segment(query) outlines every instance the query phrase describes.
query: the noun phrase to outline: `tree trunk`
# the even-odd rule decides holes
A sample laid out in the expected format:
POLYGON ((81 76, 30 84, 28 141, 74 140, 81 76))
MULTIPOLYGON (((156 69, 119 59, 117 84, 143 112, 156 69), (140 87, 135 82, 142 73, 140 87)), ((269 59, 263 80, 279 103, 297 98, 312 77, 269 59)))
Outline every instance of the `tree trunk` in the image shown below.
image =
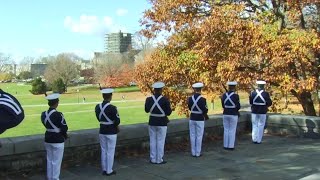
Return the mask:
POLYGON ((293 91, 291 91, 293 95, 297 98, 300 104, 302 105, 305 115, 310 116, 316 116, 316 113, 311 93, 308 91, 303 91, 300 93, 296 93, 298 92, 291 90, 293 91))

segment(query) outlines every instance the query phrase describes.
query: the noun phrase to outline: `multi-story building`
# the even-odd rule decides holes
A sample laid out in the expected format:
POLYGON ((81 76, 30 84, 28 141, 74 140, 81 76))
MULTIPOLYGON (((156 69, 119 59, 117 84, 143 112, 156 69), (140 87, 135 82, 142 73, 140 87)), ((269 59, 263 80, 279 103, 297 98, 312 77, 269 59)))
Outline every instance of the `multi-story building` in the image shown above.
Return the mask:
POLYGON ((132 46, 132 34, 130 33, 122 33, 120 30, 118 33, 114 33, 106 34, 105 39, 105 52, 110 53, 121 53, 126 52, 130 50, 132 46))
POLYGON ((44 64, 37 63, 39 64, 31 64, 31 73, 34 78, 36 77, 43 76, 47 67, 47 64, 42 63, 44 64))

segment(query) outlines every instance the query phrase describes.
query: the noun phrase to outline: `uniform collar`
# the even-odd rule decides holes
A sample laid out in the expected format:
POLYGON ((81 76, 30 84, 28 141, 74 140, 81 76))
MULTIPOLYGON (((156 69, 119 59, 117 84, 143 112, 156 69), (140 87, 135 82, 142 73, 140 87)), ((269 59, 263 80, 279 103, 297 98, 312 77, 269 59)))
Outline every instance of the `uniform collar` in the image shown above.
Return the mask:
POLYGON ((155 93, 154 96, 160 96, 162 94, 160 93, 155 93))

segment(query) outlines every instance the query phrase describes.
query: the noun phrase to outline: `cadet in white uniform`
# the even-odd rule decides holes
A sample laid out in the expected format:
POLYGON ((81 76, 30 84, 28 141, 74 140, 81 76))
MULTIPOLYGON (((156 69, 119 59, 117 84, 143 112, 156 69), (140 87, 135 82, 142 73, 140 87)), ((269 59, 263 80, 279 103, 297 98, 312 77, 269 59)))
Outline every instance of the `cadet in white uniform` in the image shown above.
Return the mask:
POLYGON ((258 81, 256 82, 258 87, 255 91, 251 92, 249 99, 251 106, 252 113, 251 117, 252 121, 252 139, 253 143, 257 144, 261 143, 264 131, 264 128, 266 120, 266 114, 268 110, 268 107, 272 105, 272 101, 271 101, 269 93, 264 90, 264 87, 266 83, 265 81, 258 81))
POLYGON ((208 110, 205 98, 201 96, 201 88, 205 85, 202 83, 196 83, 192 85, 192 86, 194 90, 194 94, 190 97, 188 99, 188 105, 190 112, 189 128, 190 136, 191 149, 191 153, 193 157, 200 157, 201 155, 202 142, 204 130, 204 121, 208 119, 208 110))
POLYGON ((114 90, 109 88, 107 89, 102 89, 101 91, 104 101, 101 103, 96 105, 95 110, 96 116, 98 120, 100 123, 100 129, 99 134, 101 150, 101 159, 102 171, 102 175, 108 175, 106 176, 114 175, 117 173, 113 169, 114 157, 117 138, 117 134, 119 131, 118 127, 120 123, 120 119, 116 106, 115 106, 109 103, 112 99, 112 94, 114 90))
POLYGON ((234 150, 235 137, 236 133, 238 119, 240 106, 239 97, 239 95, 235 93, 237 82, 233 81, 229 81, 227 84, 229 89, 228 92, 224 93, 221 99, 222 106, 224 110, 223 112, 223 116, 224 136, 224 148, 227 150, 234 150))
MULTIPOLYGON (((14 127, 21 123, 25 116, 24 113, 24 111, 19 102, 15 97, 10 94, 5 92, 1 89, 0 90, 0 134, 1 134, 6 131, 6 130, 14 127)), ((1 148, 1 143, 0 146, 1 148)))
POLYGON ((48 101, 49 109, 46 111, 42 112, 41 116, 41 120, 43 124, 46 128, 45 139, 45 146, 47 153, 47 180, 59 180, 61 165, 63 157, 64 149, 64 143, 67 138, 67 133, 68 127, 62 113, 57 111, 56 108, 58 107, 60 94, 54 93, 45 97, 48 101))
POLYGON ((166 97, 162 96, 162 88, 166 85, 162 82, 157 82, 152 85, 154 89, 154 94, 150 97, 147 98, 145 104, 145 111, 146 113, 150 113, 149 120, 149 126, 150 148, 150 163, 155 164, 164 164, 167 162, 163 160, 164 153, 164 149, 165 141, 167 130, 167 124, 169 121, 167 116, 169 116, 172 112, 169 100, 166 97))

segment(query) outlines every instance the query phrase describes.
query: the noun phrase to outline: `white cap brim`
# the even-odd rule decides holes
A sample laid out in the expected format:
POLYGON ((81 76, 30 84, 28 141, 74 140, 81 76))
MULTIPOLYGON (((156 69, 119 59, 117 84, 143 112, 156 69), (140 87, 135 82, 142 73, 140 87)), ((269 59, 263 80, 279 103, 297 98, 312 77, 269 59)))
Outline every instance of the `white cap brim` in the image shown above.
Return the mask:
POLYGON ((162 88, 166 85, 162 82, 156 82, 151 86, 156 89, 158 88, 162 88))
POLYGON ((256 81, 256 84, 261 85, 265 85, 267 83, 264 81, 258 80, 260 81, 256 81))
POLYGON ((54 93, 52 94, 51 94, 45 97, 47 100, 54 100, 59 98, 60 96, 60 94, 58 93, 54 93))
POLYGON ((228 87, 229 86, 233 86, 237 85, 237 82, 235 81, 231 81, 227 82, 228 87))
POLYGON ((203 83, 199 82, 197 83, 195 83, 191 86, 194 88, 201 88, 205 85, 203 83))
POLYGON ((114 89, 110 88, 105 88, 107 89, 103 89, 99 91, 103 94, 109 94, 114 92, 114 89))

